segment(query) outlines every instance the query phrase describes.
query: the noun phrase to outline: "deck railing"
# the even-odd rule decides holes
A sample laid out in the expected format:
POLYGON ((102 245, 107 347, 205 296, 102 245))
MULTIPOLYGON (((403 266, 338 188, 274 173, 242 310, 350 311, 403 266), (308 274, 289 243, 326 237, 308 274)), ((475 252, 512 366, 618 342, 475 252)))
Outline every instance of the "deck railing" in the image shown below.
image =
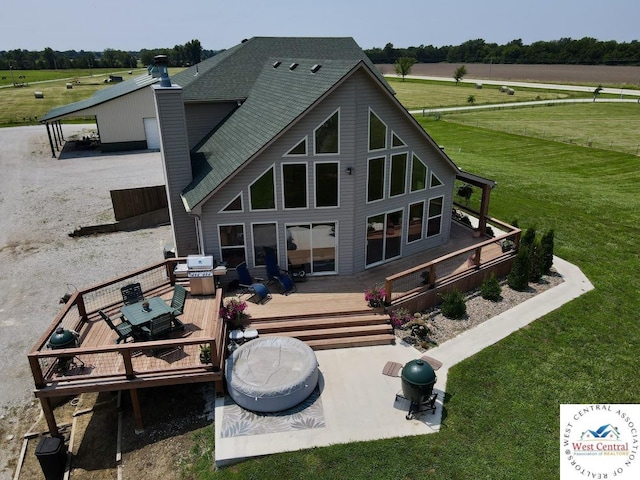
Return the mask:
POLYGON ((492 238, 472 246, 457 251, 390 276, 385 279, 385 303, 389 305, 417 295, 429 290, 454 282, 458 279, 468 276, 470 272, 477 271, 486 265, 499 263, 514 256, 517 252, 520 240, 521 230, 496 219, 488 218, 487 223, 500 234, 492 238))
POLYGON ((83 325, 100 310, 115 311, 122 303, 121 287, 132 282, 140 282, 144 292, 152 292, 175 283, 174 268, 176 263, 186 259, 168 259, 163 261, 100 284, 74 292, 62 309, 28 355, 38 397, 63 395, 65 389, 74 392, 134 388, 144 382, 160 376, 173 377, 172 383, 181 383, 179 376, 189 373, 190 381, 196 381, 193 376, 204 375, 210 376, 212 372, 221 372, 224 366, 224 352, 225 324, 217 320, 222 294, 218 290, 213 310, 217 318, 208 323, 210 330, 193 337, 87 347, 81 343, 79 347, 53 350, 47 348, 48 341, 58 327, 83 333, 83 325), (75 370, 68 375, 53 375, 59 358, 72 358, 82 360, 89 367, 75 370), (201 364, 199 360, 200 345, 210 345, 211 364, 201 364))

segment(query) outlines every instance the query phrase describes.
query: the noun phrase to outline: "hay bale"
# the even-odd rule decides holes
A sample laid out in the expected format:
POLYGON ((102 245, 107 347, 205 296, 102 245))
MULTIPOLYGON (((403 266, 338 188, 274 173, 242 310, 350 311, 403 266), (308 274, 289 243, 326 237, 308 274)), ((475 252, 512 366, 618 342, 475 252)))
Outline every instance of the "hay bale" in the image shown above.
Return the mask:
POLYGON ((44 96, 43 92, 37 91, 34 94, 36 99, 43 99, 44 97, 44 96))

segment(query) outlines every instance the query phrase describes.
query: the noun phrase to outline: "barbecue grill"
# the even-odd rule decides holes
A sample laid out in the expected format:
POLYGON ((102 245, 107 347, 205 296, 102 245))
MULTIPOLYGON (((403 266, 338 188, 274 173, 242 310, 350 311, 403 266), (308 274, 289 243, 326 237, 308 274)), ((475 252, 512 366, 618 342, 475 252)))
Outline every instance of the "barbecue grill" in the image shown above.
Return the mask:
POLYGON ((421 359, 409 361, 403 368, 401 376, 402 390, 402 394, 398 393, 395 399, 402 398, 406 399, 411 402, 409 410, 406 416, 407 420, 411 419, 414 414, 430 410, 435 414, 435 402, 438 395, 433 393, 433 387, 436 381, 436 375, 434 369, 425 361, 421 359))
MULTIPOLYGON (((67 330, 62 327, 57 327, 54 333, 49 339, 48 348, 57 350, 79 347, 78 337, 77 333, 70 330, 67 330)), ((81 368, 84 368, 84 362, 73 355, 68 356, 62 356, 57 358, 57 362, 55 368, 56 372, 66 372, 70 367, 75 366, 75 359, 79 362, 81 368)))

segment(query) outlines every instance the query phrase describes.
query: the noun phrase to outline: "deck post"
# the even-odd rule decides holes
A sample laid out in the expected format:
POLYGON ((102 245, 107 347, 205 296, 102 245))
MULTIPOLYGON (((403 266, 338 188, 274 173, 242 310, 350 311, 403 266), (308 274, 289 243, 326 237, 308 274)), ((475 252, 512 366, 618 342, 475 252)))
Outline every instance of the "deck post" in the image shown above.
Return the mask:
POLYGON ((53 437, 59 436, 59 432, 49 397, 40 397, 41 407, 48 426, 50 435, 53 437))
POLYGON ((475 269, 478 270, 480 267, 481 259, 482 247, 478 247, 475 251, 474 258, 475 269))
POLYGON ((123 362, 125 367, 126 379, 131 380, 135 378, 135 374, 133 368, 131 357, 131 350, 129 349, 125 349, 127 350, 122 351, 123 362))
POLYGON ((137 389, 131 389, 129 390, 133 408, 135 429, 136 433, 142 433, 144 430, 142 419, 142 415, 139 400, 137 389))
POLYGON ((392 281, 388 279, 385 279, 385 296, 384 301, 385 305, 389 305, 391 303, 392 299, 392 281))

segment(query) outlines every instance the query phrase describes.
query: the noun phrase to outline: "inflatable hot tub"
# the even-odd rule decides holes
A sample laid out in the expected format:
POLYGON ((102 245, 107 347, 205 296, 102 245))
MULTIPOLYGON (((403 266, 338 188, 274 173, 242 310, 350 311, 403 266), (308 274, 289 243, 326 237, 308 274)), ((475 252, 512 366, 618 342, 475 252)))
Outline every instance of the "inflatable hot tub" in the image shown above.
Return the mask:
POLYGON ((288 337, 262 337, 243 344, 232 353, 226 362, 226 382, 229 394, 239 406, 255 412, 276 412, 288 409, 304 401, 314 390, 318 382, 318 365, 314 351, 302 341, 288 337))

